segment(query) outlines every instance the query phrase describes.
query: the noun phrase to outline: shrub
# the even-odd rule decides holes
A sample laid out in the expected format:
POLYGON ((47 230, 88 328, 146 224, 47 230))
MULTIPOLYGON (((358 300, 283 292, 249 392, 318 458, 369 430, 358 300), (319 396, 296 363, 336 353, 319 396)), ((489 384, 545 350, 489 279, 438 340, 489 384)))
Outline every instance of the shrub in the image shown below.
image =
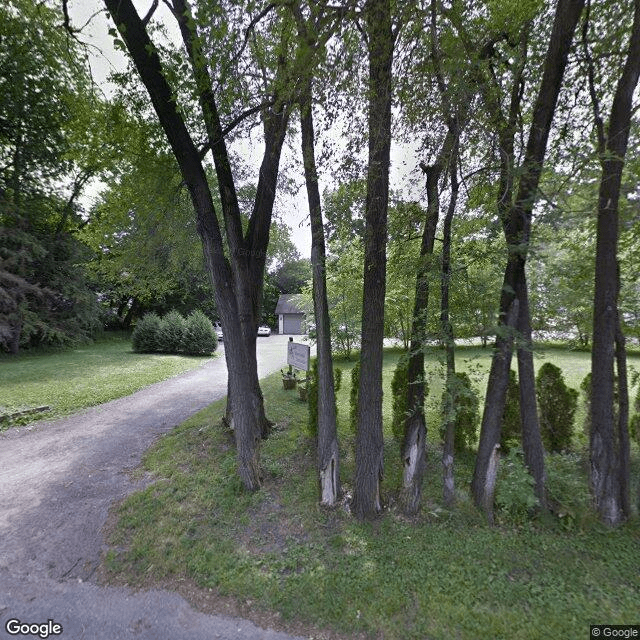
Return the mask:
POLYGON ((212 353, 216 350, 218 344, 218 340, 211 321, 201 310, 195 310, 185 319, 183 341, 182 347, 185 353, 196 355, 208 355, 212 353))
POLYGON ((566 529, 572 529, 577 526, 579 527, 590 518, 592 513, 588 479, 584 471, 582 458, 575 453, 549 455, 545 457, 546 483, 547 498, 553 511, 562 527, 566 529))
POLYGON ((159 351, 159 335, 161 323, 160 317, 156 314, 152 312, 146 314, 138 321, 132 334, 132 346, 134 351, 140 353, 151 353, 159 351))
POLYGON ((350 407, 350 422, 353 432, 355 433, 357 429, 357 414, 359 391, 359 385, 360 365, 358 360, 351 371, 350 407))
MULTIPOLYGON (((479 420, 479 400, 478 395, 471 383, 469 376, 465 373, 456 373, 449 392, 453 394, 453 400, 452 407, 454 412, 455 426, 454 449, 457 453, 475 445, 479 420)), ((446 414, 446 389, 443 395, 443 424, 441 428, 441 436, 444 440, 447 419, 446 414)))
POLYGON ((520 448, 514 447, 502 461, 499 468, 495 500, 500 512, 501 519, 509 523, 520 525, 527 521, 533 508, 540 504, 534 493, 534 480, 524 464, 524 454, 520 448))
POLYGON ((407 406, 408 372, 408 357, 404 353, 399 359, 391 381, 392 401, 392 432, 397 442, 401 445, 403 441, 405 432, 405 423, 408 411, 407 406))
POLYGON ((539 410, 541 435, 546 450, 553 453, 569 450, 571 446, 575 414, 577 406, 578 392, 566 386, 560 368, 547 362, 540 369, 536 378, 536 392, 539 410))
POLYGON ((510 450, 513 446, 519 446, 521 442, 521 423, 520 410, 519 385, 514 371, 510 370, 504 410, 502 418, 500 446, 503 453, 508 454, 510 450))
POLYGON ((158 351, 165 353, 177 353, 181 351, 183 345, 185 330, 185 321, 182 315, 178 311, 172 310, 163 317, 161 321, 158 337, 158 351))
POLYGON ((631 418, 629 428, 631 437, 635 439, 640 446, 640 384, 632 406, 634 413, 631 418))
MULTIPOLYGON (((318 369, 317 358, 314 358, 311 363, 311 368, 307 375, 307 394, 309 414, 308 423, 308 433, 312 436, 317 436, 318 424, 317 418, 318 416, 318 369)), ((341 384, 342 370, 339 368, 334 368, 334 389, 336 393, 339 391, 341 384)))

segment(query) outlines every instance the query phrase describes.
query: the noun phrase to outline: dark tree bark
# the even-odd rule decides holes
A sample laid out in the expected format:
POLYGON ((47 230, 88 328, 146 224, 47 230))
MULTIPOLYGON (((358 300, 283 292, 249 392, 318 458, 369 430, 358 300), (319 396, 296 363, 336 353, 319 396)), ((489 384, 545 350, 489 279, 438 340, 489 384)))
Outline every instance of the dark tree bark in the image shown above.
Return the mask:
POLYGON ((421 244, 416 281, 416 289, 413 312, 407 376, 407 409, 408 413, 405 424, 405 432, 402 449, 403 483, 400 495, 400 504, 403 511, 409 515, 417 513, 420 505, 422 485, 426 462, 425 458, 426 444, 426 424, 424 412, 425 388, 424 352, 426 337, 427 312, 429 295, 429 284, 428 277, 432 259, 435 236, 439 213, 439 199, 438 182, 443 166, 437 162, 434 166, 421 166, 427 177, 427 209, 421 244))
MULTIPOLYGON (((534 107, 531 125, 515 202, 507 201, 508 211, 501 217, 508 246, 508 259, 500 305, 499 332, 491 368, 481 429, 480 443, 472 484, 472 492, 476 505, 480 507, 492 518, 494 478, 488 472, 494 468, 493 459, 500 437, 500 428, 513 347, 513 330, 519 328, 525 332, 522 337, 525 346, 531 341, 526 290, 525 265, 530 235, 532 210, 536 199, 549 134, 574 32, 584 4, 584 0, 558 0, 552 32, 543 67, 543 76, 534 107)), ((524 346, 519 353, 521 372, 525 374, 525 402, 520 404, 523 415, 523 427, 528 431, 522 442, 527 446, 526 455, 530 471, 534 476, 538 496, 544 496, 544 466, 536 408, 531 349, 524 346)), ((512 185, 514 178, 512 174, 507 179, 512 185)), ((512 167, 513 157, 512 152, 509 162, 512 167)))
POLYGON ((213 282, 216 304, 221 317, 227 347, 225 353, 229 377, 229 399, 232 409, 240 478, 247 489, 254 490, 260 487, 259 443, 265 420, 262 399, 258 382, 255 349, 258 310, 260 305, 266 250, 281 149, 287 121, 287 109, 267 110, 263 113, 265 133, 265 149, 255 203, 247 231, 243 237, 234 183, 204 56, 198 55, 197 40, 189 25, 187 4, 180 0, 174 1, 174 8, 194 71, 198 92, 217 172, 230 256, 230 261, 225 257, 223 241, 206 176, 199 153, 179 112, 156 50, 147 34, 145 22, 140 18, 130 0, 105 0, 105 5, 120 32, 138 73, 149 94, 152 104, 169 142, 192 200, 207 267, 213 282))
POLYGON ((454 450, 455 438, 455 411, 456 397, 455 346, 453 326, 450 319, 449 308, 449 295, 451 271, 451 230, 453 218, 455 212, 459 187, 457 172, 457 163, 458 151, 456 142, 452 156, 450 170, 451 195, 446 215, 443 224, 443 240, 441 278, 441 324, 446 356, 446 380, 445 384, 447 390, 444 410, 445 420, 445 433, 442 462, 443 466, 443 499, 445 504, 450 507, 455 504, 454 450))
POLYGON ((615 92, 606 135, 600 137, 602 175, 598 203, 592 356, 592 376, 590 454, 590 481, 595 506, 603 522, 613 527, 629 516, 628 420, 628 397, 623 337, 619 324, 618 308, 619 276, 617 260, 618 225, 618 207, 623 167, 627 149, 633 97, 640 73, 640 0, 635 0, 633 26, 624 67, 615 92), (617 430, 614 421, 614 361, 617 353, 620 390, 627 407, 620 411, 620 421, 617 430))
POLYGON ((535 493, 541 507, 546 509, 546 476, 544 462, 544 449, 541 436, 537 410, 534 366, 527 282, 524 270, 518 283, 517 296, 520 302, 517 326, 519 344, 517 352, 523 447, 526 465, 535 481, 535 493))
POLYGON ((369 157, 367 182, 365 238, 364 282, 358 413, 356 440, 356 466, 353 498, 351 508, 354 515, 360 519, 371 518, 381 511, 380 483, 383 475, 382 392, 382 358, 383 354, 387 224, 391 131, 391 76, 394 41, 392 30, 390 0, 368 0, 365 6, 366 29, 369 58, 369 157))

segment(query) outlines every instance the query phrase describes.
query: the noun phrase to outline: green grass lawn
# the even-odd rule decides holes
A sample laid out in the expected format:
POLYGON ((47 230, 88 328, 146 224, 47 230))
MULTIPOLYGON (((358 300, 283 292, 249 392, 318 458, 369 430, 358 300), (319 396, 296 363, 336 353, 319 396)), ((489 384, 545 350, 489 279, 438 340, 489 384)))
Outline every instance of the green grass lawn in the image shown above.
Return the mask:
MULTIPOLYGON (((264 487, 254 494, 245 494, 236 475, 233 441, 219 425, 224 401, 213 404, 164 437, 146 456, 144 466, 157 476, 155 484, 123 501, 109 537, 111 548, 104 559, 108 579, 148 587, 160 584, 173 588, 194 582, 204 594, 235 601, 235 613, 316 638, 445 639, 548 639, 588 637, 590 623, 637 624, 640 598, 640 525, 637 518, 613 532, 599 525, 589 510, 584 448, 578 439, 573 455, 548 457, 549 488, 566 508, 566 517, 539 516, 531 520, 498 511, 497 526, 488 526, 470 503, 467 490, 473 467, 473 454, 460 455, 456 461, 458 504, 452 511, 442 507, 440 451, 435 403, 429 404, 429 447, 422 513, 414 519, 406 519, 393 508, 400 479, 398 446, 390 431, 391 411, 390 380, 399 352, 385 352, 385 476, 383 487, 387 505, 384 515, 373 523, 358 523, 348 514, 347 500, 336 510, 318 508, 314 443, 305 430, 307 408, 294 391, 284 391, 278 373, 262 381, 269 416, 278 423, 273 435, 261 445, 264 487)), ((342 487, 349 496, 354 466, 354 436, 348 422, 351 363, 338 362, 345 372, 338 400, 342 487)), ((589 367, 589 354, 548 349, 546 357, 563 368, 567 381, 576 388, 589 367)), ((460 349, 458 368, 472 370, 479 385, 486 384, 487 350, 460 349)), ((430 398, 440 398, 439 365, 432 360, 429 369, 430 398)), ((633 445, 633 474, 638 478, 638 447, 633 445)))
POLYGON ((50 406, 52 410, 37 417, 48 417, 61 415, 127 395, 141 388, 200 366, 207 358, 176 355, 142 354, 132 353, 130 339, 123 337, 118 337, 89 344, 67 351, 0 356, 0 414, 9 413, 42 406, 50 406))

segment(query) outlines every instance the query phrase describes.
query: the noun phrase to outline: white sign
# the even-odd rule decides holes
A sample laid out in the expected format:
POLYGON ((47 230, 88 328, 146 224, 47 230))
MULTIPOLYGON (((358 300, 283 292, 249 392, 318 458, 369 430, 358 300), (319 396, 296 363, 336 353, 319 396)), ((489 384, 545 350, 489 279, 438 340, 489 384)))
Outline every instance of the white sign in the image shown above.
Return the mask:
POLYGON ((310 350, 310 346, 290 341, 287 346, 287 364, 301 370, 307 371, 309 368, 310 350))

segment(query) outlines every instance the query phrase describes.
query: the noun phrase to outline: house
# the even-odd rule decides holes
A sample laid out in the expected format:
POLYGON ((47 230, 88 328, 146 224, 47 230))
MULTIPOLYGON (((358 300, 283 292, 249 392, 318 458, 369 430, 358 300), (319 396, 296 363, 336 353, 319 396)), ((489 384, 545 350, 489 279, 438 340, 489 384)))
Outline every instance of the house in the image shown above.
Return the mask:
POLYGON ((296 335, 304 333, 302 326, 305 315, 304 311, 298 306, 297 301, 300 294, 280 294, 276 307, 275 313, 278 317, 278 332, 281 334, 292 334, 296 335))

